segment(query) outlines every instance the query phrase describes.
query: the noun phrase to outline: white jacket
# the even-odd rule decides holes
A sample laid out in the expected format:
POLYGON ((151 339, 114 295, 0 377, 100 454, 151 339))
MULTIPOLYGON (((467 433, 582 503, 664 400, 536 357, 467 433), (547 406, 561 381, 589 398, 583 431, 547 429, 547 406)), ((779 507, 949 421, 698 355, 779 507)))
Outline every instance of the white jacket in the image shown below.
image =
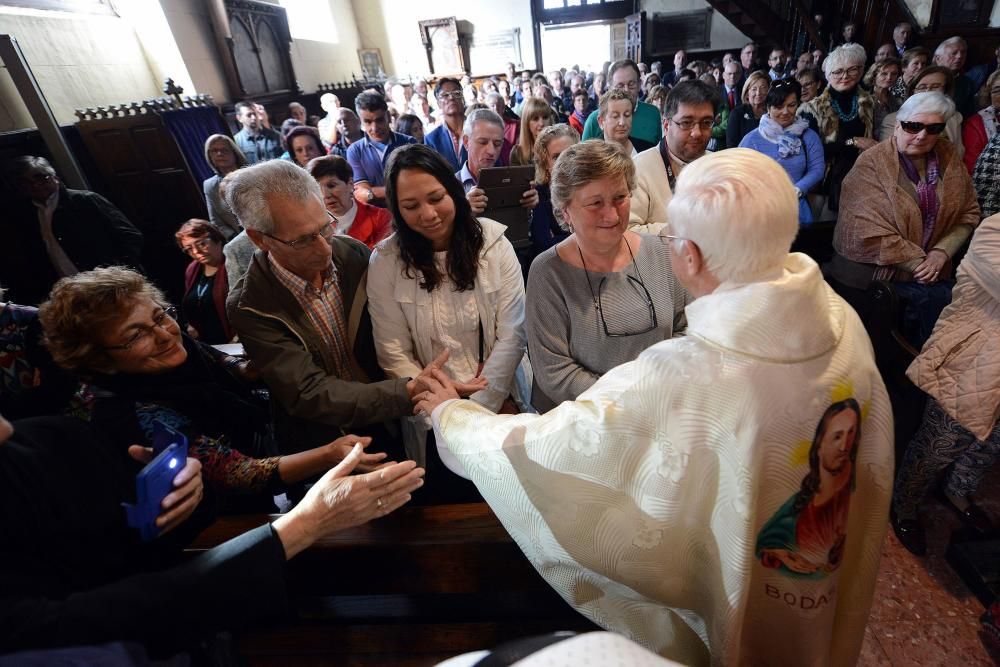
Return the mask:
POLYGON ((636 170, 636 189, 632 192, 629 229, 638 233, 657 234, 667 221, 667 205, 672 197, 667 175, 660 152, 659 144, 642 152, 633 159, 636 170))
MULTIPOLYGON (((475 282, 474 295, 483 327, 485 360, 482 375, 490 381, 488 387, 469 398, 493 412, 499 410, 505 399, 512 395, 522 411, 530 410, 531 374, 526 355, 527 338, 524 326, 524 284, 520 265, 512 245, 504 236, 505 226, 486 218, 478 218, 484 233, 484 246, 480 256, 480 268, 475 282)), ((397 235, 393 234, 378 245, 371 256, 367 281, 368 306, 371 316, 378 363, 390 378, 415 377, 442 351, 433 348, 430 337, 431 294, 419 286, 420 276, 406 277, 399 253, 397 235)), ((430 423, 424 415, 406 419, 404 426, 404 438, 408 454, 421 465, 424 460, 424 446, 430 423)))
POLYGON ((635 360, 609 371, 575 401, 567 401, 543 415, 495 416, 469 401, 446 401, 433 411, 439 446, 446 445, 539 573, 574 607, 598 624, 682 664, 853 666, 858 660, 875 586, 893 479, 892 411, 864 328, 855 312, 824 283, 817 264, 802 254, 790 254, 783 273, 766 282, 724 285, 687 306, 688 335, 654 344, 635 360))

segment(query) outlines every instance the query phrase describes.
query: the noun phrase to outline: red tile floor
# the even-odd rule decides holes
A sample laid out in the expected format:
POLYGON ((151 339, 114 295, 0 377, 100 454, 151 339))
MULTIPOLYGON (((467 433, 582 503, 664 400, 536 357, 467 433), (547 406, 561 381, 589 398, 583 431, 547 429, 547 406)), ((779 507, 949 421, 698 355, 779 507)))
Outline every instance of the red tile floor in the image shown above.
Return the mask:
MULTIPOLYGON (((951 534, 961 526, 957 517, 930 497, 923 506, 923 520, 927 530, 928 555, 921 558, 912 555, 899 543, 891 529, 885 540, 873 604, 859 665, 928 666, 989 667, 1000 664, 1000 655, 991 655, 979 637, 979 618, 985 609, 945 561, 944 554, 951 534)), ((1000 465, 984 480, 977 502, 1000 523, 1000 465)))

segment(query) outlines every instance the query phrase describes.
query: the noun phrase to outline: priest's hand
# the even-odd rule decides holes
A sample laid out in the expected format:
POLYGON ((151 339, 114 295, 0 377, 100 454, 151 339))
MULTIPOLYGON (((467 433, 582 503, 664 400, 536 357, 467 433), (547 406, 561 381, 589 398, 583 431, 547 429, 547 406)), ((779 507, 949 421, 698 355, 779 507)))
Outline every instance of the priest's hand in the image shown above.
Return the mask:
POLYGON ((434 409, 447 400, 458 399, 460 396, 454 384, 445 373, 435 370, 430 377, 424 379, 427 389, 416 396, 414 413, 423 413, 430 416, 434 409))

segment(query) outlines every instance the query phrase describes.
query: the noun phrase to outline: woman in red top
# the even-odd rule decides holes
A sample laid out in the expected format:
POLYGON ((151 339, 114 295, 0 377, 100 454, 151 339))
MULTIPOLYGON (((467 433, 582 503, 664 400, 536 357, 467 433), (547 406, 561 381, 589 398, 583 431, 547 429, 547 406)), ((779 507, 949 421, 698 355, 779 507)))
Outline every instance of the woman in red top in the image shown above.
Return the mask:
POLYGON ((218 229, 206 220, 192 219, 184 223, 175 235, 176 242, 183 252, 192 259, 185 272, 185 290, 181 305, 182 320, 186 325, 186 334, 208 344, 222 344, 230 341, 236 336, 228 321, 225 304, 229 289, 223 252, 224 238, 218 229))
POLYGON ((370 249, 392 233, 391 216, 388 210, 373 206, 356 200, 353 196, 354 183, 352 170, 346 159, 338 156, 330 155, 311 160, 307 166, 307 170, 319 184, 323 193, 325 207, 336 219, 336 233, 343 235, 348 235, 366 244, 370 249))
POLYGON ((965 122, 962 134, 965 151, 963 159, 971 175, 974 170, 977 159, 989 141, 996 132, 1000 118, 1000 69, 989 77, 985 87, 989 95, 989 104, 977 113, 973 115, 965 122))

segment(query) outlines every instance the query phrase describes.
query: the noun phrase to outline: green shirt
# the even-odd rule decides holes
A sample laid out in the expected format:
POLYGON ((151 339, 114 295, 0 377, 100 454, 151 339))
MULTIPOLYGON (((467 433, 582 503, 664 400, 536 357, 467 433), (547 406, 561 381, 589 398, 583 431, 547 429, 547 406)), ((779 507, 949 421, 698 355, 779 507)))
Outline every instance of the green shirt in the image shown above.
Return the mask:
MULTIPOLYGON (((658 109, 654 106, 644 102, 639 102, 634 114, 632 128, 630 136, 654 144, 658 143, 662 137, 662 120, 658 109)), ((595 139, 604 139, 603 133, 597 121, 598 111, 594 111, 589 116, 585 124, 582 140, 595 139)))

